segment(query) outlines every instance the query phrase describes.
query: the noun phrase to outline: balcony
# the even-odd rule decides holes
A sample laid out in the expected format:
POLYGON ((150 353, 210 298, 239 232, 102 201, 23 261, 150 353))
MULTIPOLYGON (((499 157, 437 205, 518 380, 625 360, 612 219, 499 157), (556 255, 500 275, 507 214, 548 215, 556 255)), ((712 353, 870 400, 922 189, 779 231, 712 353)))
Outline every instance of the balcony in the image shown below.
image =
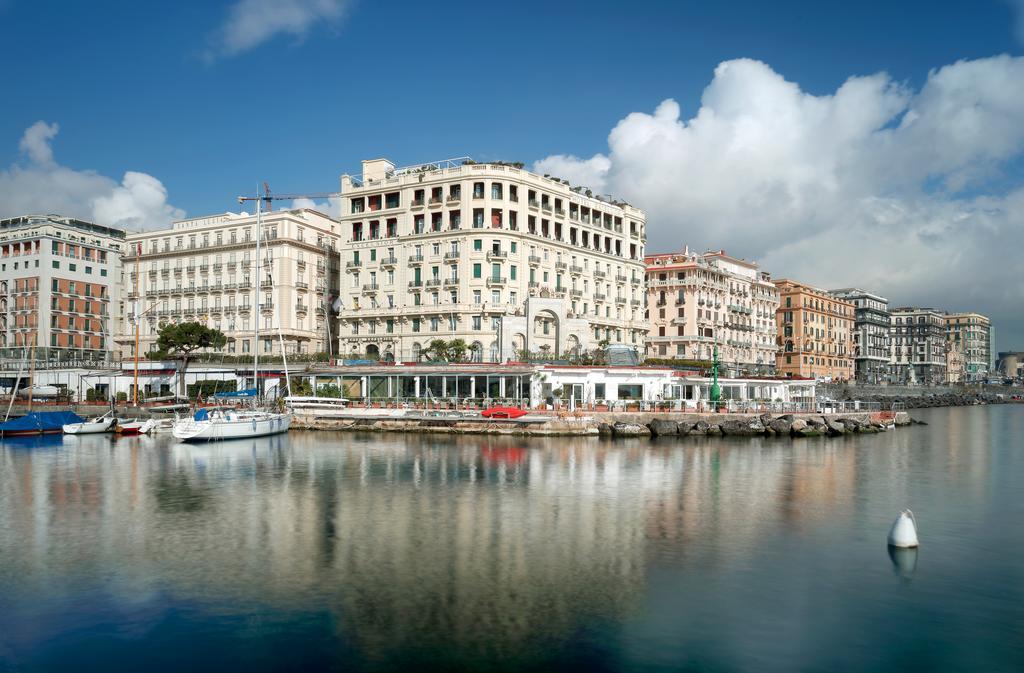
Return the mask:
POLYGON ((552 213, 553 211, 552 207, 550 204, 546 203, 542 203, 541 206, 541 210, 547 213, 552 213))
POLYGON ((486 285, 489 287, 494 287, 505 286, 508 280, 504 277, 491 276, 486 279, 486 285))
POLYGON ((410 205, 411 209, 419 209, 423 208, 425 204, 423 198, 419 199, 413 199, 410 205))
POLYGON ((307 290, 308 288, 308 283, 307 283, 303 281, 297 281, 296 284, 296 288, 300 289, 301 290, 307 290))
POLYGON ((298 260, 296 264, 297 264, 297 270, 301 272, 305 270, 306 266, 306 262, 302 260, 298 260))
MULTIPOLYGON (((380 262, 381 267, 393 267, 397 265, 397 258, 393 255, 382 259, 380 262)), ((318 272, 320 268, 318 265, 318 272)))
POLYGON ((541 257, 534 255, 530 255, 528 259, 528 263, 532 266, 538 266, 541 262, 541 257))
MULTIPOLYGON (((325 269, 325 265, 321 262, 318 262, 316 268, 317 274, 321 274, 325 273, 326 267, 325 269)), ((392 259, 394 259, 393 256, 392 259)))
POLYGON ((223 265, 220 263, 214 263, 212 266, 212 271, 217 272, 221 270, 223 265))
POLYGON ((228 263, 227 261, 226 267, 228 271, 232 271, 236 269, 237 263, 233 261, 229 261, 228 263))
POLYGON ((595 278, 603 279, 606 278, 606 272, 602 270, 595 270, 594 274, 595 278))
POLYGON ((565 262, 561 262, 559 261, 554 264, 556 270, 564 271, 567 270, 568 266, 565 262))
POLYGON ((618 304, 625 305, 627 302, 627 298, 625 297, 620 296, 615 298, 615 303, 618 304))
POLYGON ((643 305, 642 301, 637 299, 634 299, 630 300, 630 305, 634 307, 638 307, 643 305))
POLYGON ((579 275, 583 273, 583 268, 579 266, 573 265, 569 267, 569 272, 574 275, 579 275))
POLYGON ((540 283, 536 281, 529 281, 528 286, 529 289, 537 289, 540 287, 540 283))
POLYGON ((425 286, 429 288, 434 287, 440 287, 442 282, 440 278, 431 278, 426 280, 425 286))
POLYGON ((570 291, 570 296, 575 299, 583 298, 582 297, 582 291, 577 289, 574 289, 570 291))
POLYGON ((428 205, 431 207, 438 207, 442 205, 442 198, 438 197, 433 197, 429 199, 428 205))
POLYGON ((413 280, 409 282, 409 287, 410 289, 421 288, 423 287, 423 281, 421 280, 413 280))
POLYGON ((301 313, 303 314, 307 312, 308 308, 307 304, 301 303, 297 303, 296 305, 296 309, 297 313, 301 313))
POLYGON ((617 274, 615 278, 617 283, 625 283, 627 280, 627 276, 623 274, 617 274))
POLYGON ((207 264, 200 264, 199 267, 200 272, 207 272, 209 269, 209 265, 207 264))
POLYGON ((461 196, 458 194, 454 194, 447 197, 447 203, 450 205, 455 205, 460 203, 461 196))
POLYGON ((261 304, 260 309, 261 311, 266 312, 273 311, 274 307, 273 302, 268 302, 261 304))
POLYGON ((175 276, 179 276, 182 274, 182 270, 180 267, 176 267, 174 270, 174 274, 175 276))
POLYGON ((594 296, 595 301, 601 302, 605 301, 607 297, 604 293, 595 293, 594 296))
POLYGON ((536 199, 529 199, 528 202, 528 207, 535 210, 539 208, 540 204, 536 199))
POLYGON ((448 278, 444 280, 444 286, 447 288, 453 287, 457 287, 459 283, 459 278, 448 278))
POLYGON ((495 251, 491 250, 493 251, 488 252, 486 256, 487 261, 501 261, 506 260, 508 255, 506 251, 495 251))
POLYGON ((362 264, 361 260, 354 260, 346 262, 346 269, 354 269, 361 268, 362 264))
POLYGON ((557 217, 564 218, 565 216, 565 210, 561 208, 555 208, 554 212, 556 216, 557 217))
POLYGON ((408 265, 419 265, 423 263, 424 259, 422 253, 417 255, 413 255, 409 256, 408 261, 408 265))
POLYGON ((554 294, 559 297, 564 297, 568 291, 566 287, 558 286, 554 289, 554 294))
POLYGON ((444 260, 447 262, 459 261, 458 260, 461 256, 459 252, 449 252, 444 254, 444 260))
POLYGON ((170 276, 170 270, 169 268, 165 268, 161 270, 161 276, 166 277, 170 276))

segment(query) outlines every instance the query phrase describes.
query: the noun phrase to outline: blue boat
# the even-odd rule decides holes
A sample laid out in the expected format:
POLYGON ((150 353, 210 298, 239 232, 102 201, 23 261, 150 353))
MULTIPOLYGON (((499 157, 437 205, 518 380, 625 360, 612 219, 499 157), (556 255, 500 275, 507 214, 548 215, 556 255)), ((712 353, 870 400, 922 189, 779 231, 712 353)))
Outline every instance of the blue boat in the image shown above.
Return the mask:
POLYGON ((0 424, 0 437, 11 437, 62 433, 64 424, 80 423, 85 422, 83 418, 72 412, 66 411, 55 411, 51 412, 32 412, 22 417, 13 419, 0 424))

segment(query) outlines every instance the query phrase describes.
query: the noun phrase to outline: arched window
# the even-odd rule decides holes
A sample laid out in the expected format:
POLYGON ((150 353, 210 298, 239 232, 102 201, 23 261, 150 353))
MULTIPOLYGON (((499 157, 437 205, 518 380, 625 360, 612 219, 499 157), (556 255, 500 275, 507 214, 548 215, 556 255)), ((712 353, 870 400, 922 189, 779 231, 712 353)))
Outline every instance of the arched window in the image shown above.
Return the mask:
POLYGON ((470 347, 470 352, 472 362, 482 362, 483 356, 483 346, 481 342, 475 340, 470 347))
POLYGON ((497 362, 499 357, 498 348, 498 344, 496 341, 491 343, 489 350, 489 362, 497 362))
POLYGON ((421 344, 418 342, 414 342, 412 346, 412 359, 416 362, 420 361, 421 355, 421 344))

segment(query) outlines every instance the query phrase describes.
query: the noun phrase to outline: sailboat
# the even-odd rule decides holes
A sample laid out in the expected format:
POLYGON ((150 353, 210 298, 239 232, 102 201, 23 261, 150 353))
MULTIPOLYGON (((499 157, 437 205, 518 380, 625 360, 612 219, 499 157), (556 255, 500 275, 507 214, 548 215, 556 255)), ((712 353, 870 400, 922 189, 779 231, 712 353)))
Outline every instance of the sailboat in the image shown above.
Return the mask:
MULTIPOLYGON (((253 408, 249 410, 199 408, 190 416, 175 420, 172 429, 173 436, 180 441, 210 441, 258 437, 283 433, 289 430, 293 417, 290 412, 265 411, 255 408, 260 393, 257 386, 243 391, 239 391, 230 396, 253 399, 253 408)), ((239 201, 256 200, 256 253, 255 258, 257 267, 254 310, 259 312, 261 281, 260 275, 261 261, 260 251, 263 232, 261 213, 262 200, 270 196, 260 197, 257 192, 257 197, 239 197, 239 201)), ((253 385, 258 386, 259 376, 258 347, 253 347, 253 385)), ((259 345, 259 316, 254 321, 255 344, 259 345)), ((283 340, 281 345, 287 383, 287 365, 283 340)))

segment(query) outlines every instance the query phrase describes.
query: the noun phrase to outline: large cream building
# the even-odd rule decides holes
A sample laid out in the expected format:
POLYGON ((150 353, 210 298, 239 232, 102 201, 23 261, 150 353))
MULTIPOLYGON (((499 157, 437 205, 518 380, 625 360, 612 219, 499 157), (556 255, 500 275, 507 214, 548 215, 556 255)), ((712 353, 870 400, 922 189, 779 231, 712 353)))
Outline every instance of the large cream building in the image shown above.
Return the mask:
MULTIPOLYGON (((952 351, 958 351, 962 354, 963 364, 963 382, 976 382, 985 380, 993 368, 992 333, 991 320, 980 313, 967 312, 965 313, 950 313, 945 316, 945 321, 947 341, 952 351)), ((947 371, 947 379, 951 378, 947 371)))
POLYGON ((225 354, 248 354, 258 347, 261 354, 280 355, 279 329, 288 353, 328 353, 330 302, 337 295, 338 271, 338 222, 314 210, 305 208, 267 213, 262 216, 263 235, 260 266, 256 264, 256 215, 231 213, 181 220, 168 229, 130 234, 124 261, 123 285, 126 298, 118 341, 124 358, 134 354, 134 312, 140 313, 140 355, 153 351, 160 326, 169 322, 198 321, 224 332, 229 338, 225 354), (254 320, 259 320, 260 345, 254 344, 254 320), (260 280, 260 307, 256 307, 256 280, 260 280))
POLYGON ((649 323, 646 356, 711 360, 716 345, 720 361, 728 368, 763 374, 774 369, 776 350, 775 314, 779 304, 779 295, 767 272, 761 271, 755 263, 727 256, 724 251, 694 254, 687 248, 683 252, 648 256, 646 261, 649 323))
POLYGON ((625 204, 592 198, 562 182, 503 163, 480 164, 455 160, 398 169, 386 159, 363 161, 361 177, 342 176, 341 257, 344 268, 341 292, 344 304, 340 329, 341 351, 348 355, 415 361, 434 339, 463 339, 470 348, 469 355, 473 360, 504 361, 519 358, 523 351, 533 354, 563 355, 593 348, 603 340, 642 347, 646 326, 643 314, 645 213, 625 204))

